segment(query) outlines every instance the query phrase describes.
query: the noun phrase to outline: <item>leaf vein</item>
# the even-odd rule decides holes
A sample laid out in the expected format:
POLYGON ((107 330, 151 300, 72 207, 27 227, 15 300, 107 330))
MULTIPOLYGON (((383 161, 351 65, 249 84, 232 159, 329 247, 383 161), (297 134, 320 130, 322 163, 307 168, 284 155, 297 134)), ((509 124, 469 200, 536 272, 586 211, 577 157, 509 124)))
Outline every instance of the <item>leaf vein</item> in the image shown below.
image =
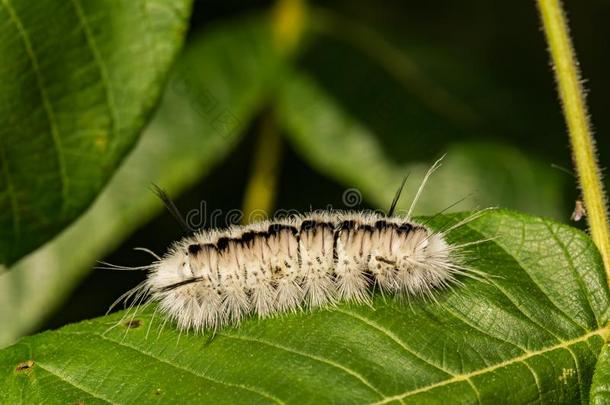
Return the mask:
MULTIPOLYGON (((542 294, 552 306, 556 308, 559 313, 566 319, 584 332, 590 332, 575 322, 560 308, 550 298, 537 282, 533 278, 526 270, 527 267, 522 263, 502 245, 496 239, 491 242, 504 252, 519 265, 523 272, 542 294)), ((501 287, 497 283, 490 279, 488 282, 498 289, 524 316, 543 330, 555 337, 559 342, 564 341, 561 337, 540 323, 534 320, 521 306, 516 303, 506 290, 501 287)), ((467 224, 468 227, 479 234, 484 235, 480 231, 471 226, 473 224, 467 224)))
POLYGON ((478 404, 482 404, 482 401, 480 393, 473 381, 469 378, 466 379, 466 380, 476 395, 478 404))
MULTIPOLYGON (((582 291, 586 292, 585 284, 580 273, 576 269, 573 262, 572 257, 568 254, 566 246, 560 241, 555 232, 551 227, 548 222, 544 221, 545 225, 561 250, 563 254, 569 265, 570 270, 574 274, 577 281, 578 285, 582 291)), ((601 325, 594 310, 588 294, 584 293, 585 297, 590 310, 596 322, 597 327, 601 326, 601 325)))
MULTIPOLYGON (((570 322, 585 332, 589 332, 589 330, 581 325, 572 320, 572 317, 567 314, 545 291, 542 287, 533 277, 528 271, 524 270, 528 268, 524 263, 523 264, 515 254, 510 253, 505 247, 500 244, 498 240, 493 241, 498 247, 504 251, 525 271, 523 271, 532 282, 555 308, 561 314, 570 322)), ((521 224, 523 230, 525 228, 525 224, 521 224)))
POLYGON ((10 3, 10 0, 1 0, 8 12, 11 20, 16 27, 31 63, 36 80, 37 86, 43 103, 43 107, 49 124, 51 135, 58 164, 61 184, 62 202, 62 210, 64 209, 68 198, 68 179, 66 166, 58 127, 49 97, 46 90, 37 58, 32 46, 29 36, 16 12, 10 3))
POLYGON ((496 283, 490 280, 489 283, 493 285, 497 290, 501 292, 520 313, 531 322, 542 330, 548 333, 549 335, 554 337, 560 343, 564 341, 559 335, 552 331, 543 324, 535 320, 532 316, 525 312, 521 305, 520 305, 514 300, 512 296, 508 294, 505 289, 501 287, 496 283))
MULTIPOLYGON (((272 401, 278 403, 283 404, 284 402, 268 393, 257 388, 247 386, 240 384, 231 383, 216 379, 206 375, 198 373, 188 368, 173 364, 166 360, 144 351, 137 347, 112 339, 100 334, 94 333, 80 333, 80 334, 95 336, 104 340, 111 342, 116 345, 128 348, 145 356, 183 371, 200 378, 206 379, 215 383, 241 389, 252 392, 272 401)), ((69 332, 61 332, 67 334, 79 334, 79 333, 69 332)))
POLYGON ((585 396, 586 396, 583 391, 583 386, 581 377, 581 373, 579 365, 577 356, 575 354, 570 348, 569 346, 564 348, 569 352, 573 359, 575 364, 577 378, 578 380, 579 391, 580 401, 581 403, 585 403, 585 396))
POLYGON ((419 360, 446 374, 450 376, 454 375, 453 373, 433 363, 429 360, 422 357, 415 352, 411 349, 400 339, 393 333, 367 318, 358 314, 343 310, 339 308, 335 308, 334 311, 340 313, 342 313, 360 321, 377 330, 381 332, 386 336, 396 343, 408 353, 419 360))
POLYGON ((593 331, 574 339, 567 341, 519 356, 512 359, 495 364, 495 365, 464 374, 452 376, 451 378, 441 381, 410 391, 405 392, 392 397, 389 397, 382 401, 378 402, 378 404, 388 403, 392 401, 402 399, 417 394, 429 391, 450 384, 462 382, 467 379, 472 377, 489 373, 501 368, 506 367, 549 352, 560 349, 565 349, 573 345, 587 340, 593 337, 597 336, 603 339, 610 333, 610 326, 593 331))
POLYGON ((116 136, 118 133, 118 115, 111 86, 108 71, 95 40, 83 9, 80 0, 71 0, 71 2, 81 23, 87 42, 87 44, 93 56, 93 59, 99 71, 100 75, 105 92, 106 103, 108 108, 112 131, 111 132, 116 136))
POLYGON ((451 310, 450 310, 448 306, 444 306, 445 311, 451 316, 460 321, 467 326, 472 328, 491 338, 500 342, 506 343, 512 346, 521 350, 522 352, 527 353, 528 351, 526 348, 502 338, 491 335, 490 333, 470 322, 462 317, 457 313, 451 310))
POLYGON ((308 358, 320 362, 324 363, 339 369, 345 372, 358 380, 383 398, 387 396, 380 391, 357 372, 347 367, 328 359, 310 353, 302 352, 298 350, 277 344, 278 343, 262 340, 257 338, 253 338, 236 335, 218 334, 222 336, 229 338, 260 343, 281 350, 308 358))
POLYGON ((539 403, 543 403, 543 396, 542 387, 538 376, 534 369, 530 366, 527 360, 525 360, 522 362, 532 375, 537 389, 538 395, 538 399, 539 403))
POLYGON ((91 396, 103 401, 107 403, 114 404, 118 405, 119 404, 108 399, 89 391, 84 387, 69 378, 69 376, 53 367, 49 366, 50 365, 45 365, 39 361, 36 361, 36 365, 51 374, 55 376, 61 380, 67 383, 80 391, 84 392, 91 396))

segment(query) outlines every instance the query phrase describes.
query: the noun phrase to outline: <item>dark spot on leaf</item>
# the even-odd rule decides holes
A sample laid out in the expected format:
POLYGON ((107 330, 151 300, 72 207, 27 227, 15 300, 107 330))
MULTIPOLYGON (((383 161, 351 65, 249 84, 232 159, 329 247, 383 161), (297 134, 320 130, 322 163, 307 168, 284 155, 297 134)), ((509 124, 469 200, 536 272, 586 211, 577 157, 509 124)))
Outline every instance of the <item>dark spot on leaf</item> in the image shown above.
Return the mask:
POLYGON ((24 372, 29 370, 33 368, 34 364, 34 362, 33 360, 29 360, 18 364, 15 369, 15 371, 20 372, 24 372))
POLYGON ((138 319, 132 319, 134 320, 129 320, 124 322, 124 326, 129 329, 135 329, 141 326, 142 322, 138 319))

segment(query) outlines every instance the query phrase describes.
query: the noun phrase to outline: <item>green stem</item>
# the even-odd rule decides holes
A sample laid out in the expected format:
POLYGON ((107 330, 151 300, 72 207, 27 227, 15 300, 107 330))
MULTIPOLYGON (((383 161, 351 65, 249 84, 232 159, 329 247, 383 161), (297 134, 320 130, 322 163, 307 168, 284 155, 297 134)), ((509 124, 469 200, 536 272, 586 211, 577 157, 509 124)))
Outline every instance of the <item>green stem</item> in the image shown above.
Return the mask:
POLYGON ((545 33, 554 67, 560 97, 571 143, 573 158, 581 188, 586 209, 591 236, 600 251, 608 277, 610 282, 610 233, 609 229, 605 195, 596 157, 595 144, 590 125, 578 65, 569 34, 568 26, 560 0, 537 0, 538 6, 542 19, 545 33))

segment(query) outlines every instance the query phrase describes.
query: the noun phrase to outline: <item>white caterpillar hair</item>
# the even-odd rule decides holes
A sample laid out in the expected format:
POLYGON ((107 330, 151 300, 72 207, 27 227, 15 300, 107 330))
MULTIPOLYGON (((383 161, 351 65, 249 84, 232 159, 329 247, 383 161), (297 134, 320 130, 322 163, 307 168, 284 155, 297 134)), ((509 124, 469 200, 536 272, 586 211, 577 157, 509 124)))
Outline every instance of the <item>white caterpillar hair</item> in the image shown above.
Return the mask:
POLYGON ((436 232, 410 219, 410 213, 428 177, 438 166, 438 162, 428 171, 407 216, 392 216, 401 189, 397 194, 388 215, 375 212, 327 212, 307 214, 279 220, 269 220, 245 226, 233 226, 223 230, 200 231, 175 243, 166 255, 149 266, 142 266, 149 271, 148 278, 131 292, 136 304, 148 297, 150 302, 157 302, 159 311, 177 324, 180 329, 202 331, 238 324, 250 314, 266 317, 279 313, 326 306, 347 300, 370 305, 375 290, 407 298, 420 296, 434 298, 434 291, 460 283, 458 276, 476 278, 483 274, 464 265, 464 245, 451 245, 445 240, 446 233, 472 220, 478 213, 458 223, 443 232, 436 232))

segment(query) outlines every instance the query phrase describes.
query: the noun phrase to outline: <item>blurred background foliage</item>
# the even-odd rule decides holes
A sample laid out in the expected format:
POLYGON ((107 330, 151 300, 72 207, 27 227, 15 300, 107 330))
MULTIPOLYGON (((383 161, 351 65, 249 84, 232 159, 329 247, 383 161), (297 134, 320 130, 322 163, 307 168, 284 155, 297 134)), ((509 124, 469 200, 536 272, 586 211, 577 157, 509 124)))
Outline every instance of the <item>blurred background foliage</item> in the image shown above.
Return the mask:
MULTIPOLYGON (((536 11, 533 2, 441 1, 432 3, 416 2, 328 1, 324 2, 203 0, 194 2, 188 36, 156 112, 134 149, 87 212, 53 240, 0 275, 0 320, 5 327, 0 332, 0 346, 26 334, 103 314, 114 300, 145 276, 141 273, 91 270, 97 259, 123 265, 149 264, 151 258, 133 247, 147 247, 160 254, 183 232, 149 190, 152 181, 167 189, 184 213, 196 208, 191 220, 204 227, 225 225, 227 212, 234 223, 243 220, 230 211, 244 207, 247 212, 260 208, 272 214, 277 208, 303 210, 326 208, 386 208, 405 173, 411 174, 400 208, 406 209, 426 169, 439 156, 447 154, 442 168, 434 175, 415 213, 432 214, 448 207, 455 211, 491 206, 507 207, 568 222, 578 193, 573 176, 552 166, 571 169, 568 143, 536 11), (355 205, 345 202, 344 192, 354 187, 364 199, 355 205)), ((610 63, 605 16, 610 10, 608 2, 565 0, 576 47, 590 93, 589 100, 603 165, 607 167, 610 123, 603 98, 610 90, 610 81, 603 79, 610 63)))

